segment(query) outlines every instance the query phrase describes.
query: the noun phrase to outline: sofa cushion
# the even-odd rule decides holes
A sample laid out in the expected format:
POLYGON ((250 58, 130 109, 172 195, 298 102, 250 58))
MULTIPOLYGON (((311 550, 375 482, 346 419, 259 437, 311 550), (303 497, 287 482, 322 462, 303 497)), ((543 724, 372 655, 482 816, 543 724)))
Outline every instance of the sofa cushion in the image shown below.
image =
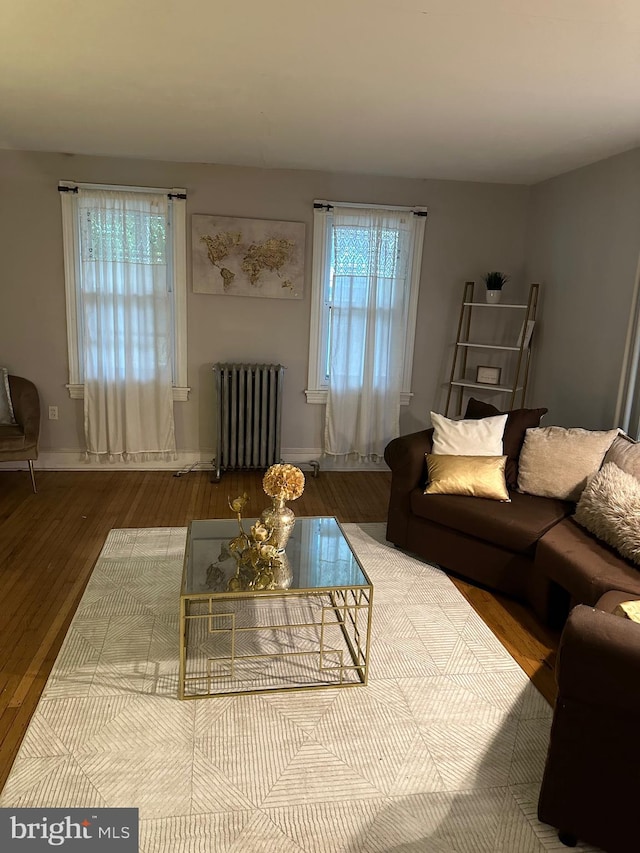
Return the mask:
POLYGON ((617 590, 640 595, 640 571, 613 550, 577 524, 573 518, 567 518, 550 529, 539 541, 535 555, 535 567, 570 593, 573 601, 593 606, 608 590, 617 590))
POLYGON ((505 479, 505 470, 506 456, 435 455, 427 453, 428 481, 424 494, 466 495, 502 501, 510 501, 505 479))
POLYGON ((604 457, 603 465, 613 461, 620 469, 640 480, 640 443, 635 441, 625 434, 619 434, 614 440, 611 446, 604 457))
POLYGON ((590 476, 598 470, 607 451, 618 434, 617 430, 599 431, 555 426, 527 429, 519 461, 518 489, 525 493, 564 500, 577 501, 590 476))
POLYGON ((630 474, 623 471, 613 462, 608 462, 590 479, 581 496, 576 508, 575 519, 577 523, 611 546, 624 557, 640 565, 640 481, 630 474))
POLYGON ((411 511, 417 516, 516 553, 522 553, 532 549, 539 538, 551 527, 572 512, 573 505, 563 502, 510 492, 511 502, 507 503, 481 498, 453 495, 424 495, 421 490, 415 488, 410 497, 411 511))
MULTIPOLYGON (((547 408, 524 409, 509 410, 503 438, 503 451, 508 457, 506 468, 506 479, 508 487, 516 489, 518 476, 518 462, 527 429, 538 427, 542 416, 548 412, 547 408)), ((476 419, 483 418, 504 413, 491 404, 471 397, 468 401, 465 415, 465 419, 476 419)))
POLYGON ((499 456, 503 454, 503 436, 507 418, 506 414, 482 419, 462 420, 453 420, 431 411, 431 420, 434 428, 433 443, 433 453, 443 455, 452 455, 499 456))

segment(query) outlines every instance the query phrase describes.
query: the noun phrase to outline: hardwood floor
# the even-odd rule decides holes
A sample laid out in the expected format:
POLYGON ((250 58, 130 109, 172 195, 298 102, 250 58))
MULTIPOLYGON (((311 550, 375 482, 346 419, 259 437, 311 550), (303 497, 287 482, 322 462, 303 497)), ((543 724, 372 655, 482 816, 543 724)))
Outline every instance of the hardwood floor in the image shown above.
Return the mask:
MULTIPOLYGON (((38 494, 32 494, 28 472, 0 472, 0 790, 6 780, 21 741, 109 529, 127 527, 184 526, 193 518, 232 517, 227 500, 246 491, 250 497, 249 513, 258 514, 265 504, 260 473, 226 473, 219 484, 210 483, 210 473, 198 472, 176 477, 167 472, 37 472, 38 494)), ((539 625, 526 607, 455 578, 454 582, 552 705, 556 697, 553 670, 559 635, 539 625)), ((297 515, 335 515, 341 522, 378 522, 386 519, 390 474, 323 472, 317 479, 307 475, 305 492, 294 506, 297 515)))

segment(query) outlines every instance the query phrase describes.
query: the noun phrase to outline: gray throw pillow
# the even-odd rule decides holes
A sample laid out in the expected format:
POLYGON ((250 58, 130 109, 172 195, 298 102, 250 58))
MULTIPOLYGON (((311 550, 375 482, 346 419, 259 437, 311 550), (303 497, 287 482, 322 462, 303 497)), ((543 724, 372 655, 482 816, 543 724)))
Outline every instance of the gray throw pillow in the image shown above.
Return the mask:
POLYGON ((622 433, 615 438, 610 448, 604 458, 603 463, 613 462, 622 470, 640 480, 640 443, 636 442, 627 435, 622 433))
POLYGON ((15 419, 10 395, 10 391, 8 379, 8 370, 5 368, 0 368, 0 425, 8 425, 16 423, 15 419))

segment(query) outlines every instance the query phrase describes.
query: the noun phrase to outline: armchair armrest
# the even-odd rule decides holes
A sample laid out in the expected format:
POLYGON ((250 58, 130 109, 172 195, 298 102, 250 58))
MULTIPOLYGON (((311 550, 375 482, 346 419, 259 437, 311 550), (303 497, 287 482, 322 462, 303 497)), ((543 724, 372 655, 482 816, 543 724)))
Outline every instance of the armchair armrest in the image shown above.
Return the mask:
POLYGON ((578 605, 570 614, 563 631, 559 648, 556 674, 560 699, 570 702, 583 702, 593 707, 600 706, 607 709, 609 715, 612 711, 640 713, 640 624, 613 614, 604 612, 585 605, 578 605))
POLYGON ((432 451, 433 428, 399 437, 390 442, 385 449, 384 458, 392 473, 387 526, 387 539, 400 547, 406 544, 408 523, 410 514, 410 495, 413 490, 424 482, 426 467, 425 453, 432 451))
POLYGON ((21 377, 10 375, 9 380, 12 405, 16 421, 24 429, 26 444, 30 446, 37 446, 40 428, 40 403, 37 388, 31 381, 21 377))

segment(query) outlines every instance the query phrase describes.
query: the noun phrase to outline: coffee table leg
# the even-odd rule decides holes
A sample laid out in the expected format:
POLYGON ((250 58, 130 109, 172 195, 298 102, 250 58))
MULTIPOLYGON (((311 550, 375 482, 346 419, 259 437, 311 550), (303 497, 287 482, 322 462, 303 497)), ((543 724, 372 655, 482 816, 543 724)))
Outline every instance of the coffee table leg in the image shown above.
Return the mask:
POLYGON ((179 654, 179 671, 178 694, 178 699, 185 699, 185 694, 186 663, 187 647, 187 621, 186 617, 187 605, 188 601, 181 596, 180 603, 179 654))
MULTIPOLYGON (((348 648, 353 666, 349 667, 356 670, 361 683, 366 685, 368 680, 368 659, 371 619, 372 589, 365 590, 359 588, 347 590, 330 590, 329 595, 331 606, 323 609, 320 641, 321 647, 321 664, 320 669, 322 670, 322 655, 324 651, 324 628, 326 623, 325 614, 331 611, 339 625, 348 648), (364 647, 361 642, 361 628, 363 619, 359 619, 359 611, 366 611, 366 637, 364 647), (349 632, 349 623, 353 632, 353 638, 349 632)), ((344 665, 341 657, 338 668, 340 672, 340 682, 343 683, 344 665)))

